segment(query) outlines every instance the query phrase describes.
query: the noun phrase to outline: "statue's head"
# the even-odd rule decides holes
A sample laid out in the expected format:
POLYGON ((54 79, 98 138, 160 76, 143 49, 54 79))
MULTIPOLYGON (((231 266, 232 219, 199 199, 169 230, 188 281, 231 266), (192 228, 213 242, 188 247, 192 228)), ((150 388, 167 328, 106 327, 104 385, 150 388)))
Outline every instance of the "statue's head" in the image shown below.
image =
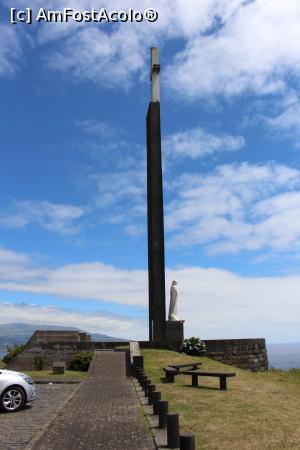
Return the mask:
POLYGON ((172 283, 172 285, 177 285, 178 283, 178 281, 177 280, 173 280, 172 283))

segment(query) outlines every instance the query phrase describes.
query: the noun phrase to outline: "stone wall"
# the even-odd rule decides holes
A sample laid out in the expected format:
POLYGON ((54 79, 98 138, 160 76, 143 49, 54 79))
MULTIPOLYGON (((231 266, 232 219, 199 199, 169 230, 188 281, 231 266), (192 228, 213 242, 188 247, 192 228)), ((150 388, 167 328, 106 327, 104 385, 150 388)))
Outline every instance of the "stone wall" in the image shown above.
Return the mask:
POLYGON ((37 342, 46 344, 52 342, 70 343, 77 342, 91 342, 91 336, 86 333, 77 331, 61 331, 63 330, 58 331, 50 330, 51 331, 45 330, 37 330, 29 341, 33 342, 37 342))
POLYGON ((34 361, 37 356, 42 357, 44 364, 43 368, 48 369, 52 367, 53 362, 64 362, 67 364, 72 358, 74 354, 80 351, 92 351, 92 346, 90 342, 52 342, 47 344, 41 343, 37 343, 34 345, 26 346, 22 353, 21 353, 6 365, 6 369, 17 370, 34 370, 34 361))
MULTIPOLYGON (((217 340, 204 340, 207 351, 207 356, 227 364, 253 371, 259 371, 268 370, 268 360, 265 339, 261 338, 256 339, 239 339, 217 340)), ((172 350, 179 351, 181 345, 181 341, 172 341, 158 342, 140 341, 140 348, 151 348, 172 350)))
MULTIPOLYGON (((63 362, 68 363, 75 353, 79 351, 110 350, 120 346, 129 345, 129 342, 91 342, 84 336, 79 336, 80 333, 74 334, 70 331, 69 337, 67 334, 59 336, 63 338, 56 341, 53 338, 58 338, 60 332, 51 332, 50 336, 50 341, 45 342, 45 334, 37 331, 26 344, 23 352, 7 364, 6 368, 14 370, 34 370, 34 360, 36 356, 41 356, 45 362, 44 368, 51 368, 54 362, 63 362)), ((268 370, 268 360, 265 339, 228 339, 226 340, 205 340, 207 351, 207 356, 219 361, 244 369, 255 371, 268 370)), ((140 348, 146 348, 165 349, 179 351, 182 341, 180 340, 168 340, 170 341, 157 342, 139 341, 140 348)))
POLYGON ((123 342, 93 342, 88 339, 89 335, 76 332, 63 332, 63 334, 58 331, 44 332, 36 331, 26 344, 24 350, 5 366, 7 369, 16 370, 34 370, 34 361, 37 356, 42 357, 44 362, 43 369, 51 369, 53 362, 65 362, 67 364, 78 351, 109 350, 114 349, 119 346, 129 345, 129 343, 123 342), (50 337, 48 343, 46 337, 50 337))
POLYGON ((162 349, 175 351, 179 351, 182 341, 164 341, 160 342, 156 341, 149 342, 151 341, 139 341, 140 348, 143 349, 162 349))
POLYGON ((207 356, 219 361, 244 369, 255 371, 259 371, 268 370, 268 360, 265 339, 261 338, 255 339, 237 339, 215 340, 204 340, 207 351, 207 356))

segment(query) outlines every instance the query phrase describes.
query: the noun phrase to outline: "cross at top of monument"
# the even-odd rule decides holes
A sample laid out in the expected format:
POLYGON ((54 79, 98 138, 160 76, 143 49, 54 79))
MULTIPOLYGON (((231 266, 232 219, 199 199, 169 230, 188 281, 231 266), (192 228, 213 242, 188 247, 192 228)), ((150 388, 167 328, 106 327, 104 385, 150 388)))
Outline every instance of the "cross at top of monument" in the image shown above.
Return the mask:
POLYGON ((152 102, 160 102, 160 83, 159 74, 160 70, 159 57, 159 52, 158 48, 152 47, 151 50, 151 72, 150 79, 152 83, 152 102))

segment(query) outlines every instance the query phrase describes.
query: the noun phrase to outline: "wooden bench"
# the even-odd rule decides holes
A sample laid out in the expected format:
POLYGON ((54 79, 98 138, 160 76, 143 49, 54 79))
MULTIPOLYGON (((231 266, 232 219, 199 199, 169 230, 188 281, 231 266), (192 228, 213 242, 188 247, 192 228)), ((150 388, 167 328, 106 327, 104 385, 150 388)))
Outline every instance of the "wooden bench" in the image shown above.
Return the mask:
POLYGON ((200 362, 197 363, 193 362, 188 364, 171 365, 163 368, 164 372, 165 370, 165 375, 166 379, 170 382, 174 382, 174 377, 179 374, 183 373, 183 372, 179 370, 183 368, 189 367, 191 371, 194 370, 198 369, 199 366, 203 364, 200 362))
POLYGON ((199 366, 202 365, 202 362, 196 362, 198 363, 193 362, 186 364, 171 365, 169 366, 176 369, 181 373, 180 369, 182 368, 191 367, 192 367, 191 370, 195 370, 198 369, 199 366))
POLYGON ((170 366, 166 367, 163 368, 163 369, 165 372, 165 378, 170 382, 174 382, 174 377, 179 374, 179 371, 176 369, 170 366))
POLYGON ((215 372, 207 371, 194 370, 191 370, 182 372, 185 375, 191 375, 192 381, 192 386, 198 387, 198 377, 201 376, 215 377, 219 377, 220 383, 220 389, 222 390, 226 390, 227 388, 227 378, 229 377, 233 377, 236 375, 235 373, 214 371, 215 372))

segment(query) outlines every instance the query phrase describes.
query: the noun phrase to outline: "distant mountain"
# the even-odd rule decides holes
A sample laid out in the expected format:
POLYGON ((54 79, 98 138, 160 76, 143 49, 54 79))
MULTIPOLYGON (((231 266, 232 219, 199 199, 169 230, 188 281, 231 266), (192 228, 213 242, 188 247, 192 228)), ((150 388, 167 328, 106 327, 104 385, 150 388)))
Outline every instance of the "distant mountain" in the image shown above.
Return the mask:
MULTIPOLYGON (((25 344, 36 330, 45 330, 76 331, 85 331, 78 328, 72 327, 49 325, 37 324, 15 323, 8 324, 0 324, 0 353, 5 351, 7 345, 14 345, 25 344)), ((105 342, 118 341, 126 341, 125 339, 119 338, 97 333, 90 333, 93 341, 101 341, 105 342)))
POLYGON ((22 323, 11 323, 7 324, 0 324, 0 336, 10 336, 31 335, 37 330, 79 330, 71 327, 59 326, 51 326, 38 324, 38 325, 22 323))

